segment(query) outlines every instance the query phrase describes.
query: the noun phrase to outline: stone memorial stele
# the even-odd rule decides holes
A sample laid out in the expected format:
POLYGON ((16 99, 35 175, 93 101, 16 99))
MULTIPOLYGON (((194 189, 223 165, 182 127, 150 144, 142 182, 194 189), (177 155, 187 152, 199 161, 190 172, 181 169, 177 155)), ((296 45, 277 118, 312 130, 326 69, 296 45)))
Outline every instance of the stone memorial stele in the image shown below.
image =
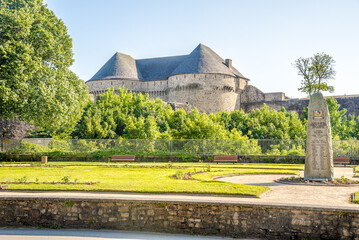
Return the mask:
POLYGON ((321 93, 314 93, 310 98, 308 109, 308 117, 307 140, 306 154, 304 176, 304 180, 311 180, 320 181, 329 180, 329 181, 334 179, 333 156, 330 119, 328 108, 326 101, 321 93))

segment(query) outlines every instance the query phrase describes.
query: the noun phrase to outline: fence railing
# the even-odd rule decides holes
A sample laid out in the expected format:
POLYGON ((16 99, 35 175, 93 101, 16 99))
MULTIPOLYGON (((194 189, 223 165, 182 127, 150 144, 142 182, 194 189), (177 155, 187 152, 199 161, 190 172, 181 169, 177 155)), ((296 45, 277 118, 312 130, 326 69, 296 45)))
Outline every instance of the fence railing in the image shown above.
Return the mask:
MULTIPOLYGON (((183 153, 190 154, 215 154, 238 155, 291 155, 296 156, 301 155, 305 155, 306 144, 306 140, 270 140, 258 139, 260 140, 248 139, 237 140, 229 139, 167 139, 96 139, 92 140, 86 139, 69 139, 65 140, 47 139, 34 139, 30 138, 21 140, 9 139, 0 139, 0 151, 11 154, 40 154, 44 153, 77 154, 87 154, 104 153, 112 154, 116 153, 167 154, 179 154, 183 153)), ((359 156, 359 140, 345 140, 333 141, 333 156, 359 156)))

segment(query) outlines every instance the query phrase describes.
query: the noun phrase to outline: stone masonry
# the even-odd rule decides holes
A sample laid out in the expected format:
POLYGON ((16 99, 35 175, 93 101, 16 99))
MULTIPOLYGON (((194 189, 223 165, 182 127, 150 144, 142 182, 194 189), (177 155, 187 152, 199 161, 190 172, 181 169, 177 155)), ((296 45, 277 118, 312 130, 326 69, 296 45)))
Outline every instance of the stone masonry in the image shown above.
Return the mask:
POLYGON ((327 180, 331 181, 334 180, 333 153, 330 119, 328 108, 326 101, 321 93, 316 93, 311 96, 308 111, 307 145, 305 165, 304 176, 304 180, 318 180, 322 181, 327 180))
POLYGON ((209 235, 216 235, 232 237, 254 237, 270 239, 359 239, 359 210, 302 207, 269 206, 246 204, 197 203, 175 202, 133 201, 118 200, 54 199, 8 199, 2 198, 0 202, 0 227, 24 227, 71 228, 114 229, 132 231, 144 231, 209 235))

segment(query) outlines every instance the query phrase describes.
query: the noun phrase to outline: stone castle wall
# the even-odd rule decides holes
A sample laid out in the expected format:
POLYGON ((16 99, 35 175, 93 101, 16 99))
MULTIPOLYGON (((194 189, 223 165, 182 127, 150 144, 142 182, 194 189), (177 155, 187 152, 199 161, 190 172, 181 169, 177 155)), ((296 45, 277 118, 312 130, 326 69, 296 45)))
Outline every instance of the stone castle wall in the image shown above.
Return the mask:
POLYGON ((176 233, 207 235, 215 235, 231 237, 250 237, 270 239, 356 239, 359 235, 359 209, 282 206, 229 203, 171 202, 159 201, 95 199, 72 199, 30 198, 14 199, 3 197, 0 201, 0 227, 37 227, 80 228, 103 229, 114 229, 130 231, 142 231, 176 233))
POLYGON ((208 113, 216 112, 224 110, 229 111, 233 111, 240 107, 239 92, 246 86, 246 81, 228 75, 220 74, 183 74, 169 77, 169 80, 153 81, 143 81, 123 79, 118 79, 91 81, 86 83, 89 89, 89 92, 94 95, 95 99, 109 88, 114 87, 115 91, 120 87, 123 87, 128 90, 138 93, 148 93, 151 98, 161 98, 163 101, 173 103, 184 103, 196 107, 201 111, 208 113))
MULTIPOLYGON (((242 109, 247 112, 260 108, 265 104, 272 109, 279 110, 283 107, 288 111, 295 111, 300 114, 304 107, 308 107, 309 99, 288 99, 283 92, 271 93, 265 93, 251 85, 247 85, 245 80, 222 74, 184 74, 172 76, 167 80, 145 82, 136 80, 118 79, 91 81, 86 83, 89 89, 90 93, 97 97, 109 88, 114 87, 116 92, 119 87, 123 87, 136 93, 148 93, 151 98, 160 98, 169 103, 186 104, 190 106, 196 107, 201 111, 208 113, 217 112, 224 110, 230 112, 236 110, 242 109)), ((338 96, 334 97, 341 106, 340 109, 347 108, 347 115, 352 114, 359 117, 359 95, 349 95, 347 96, 338 96)))
MULTIPOLYGON (((279 110, 283 107, 288 111, 294 111, 301 114, 304 107, 308 107, 309 99, 284 99, 286 100, 264 101, 264 100, 256 102, 246 102, 241 104, 242 109, 246 112, 249 112, 255 109, 262 108, 264 103, 271 109, 279 110)), ((346 115, 355 115, 357 118, 359 115, 359 96, 352 96, 348 97, 344 96, 337 96, 339 97, 334 97, 337 101, 340 106, 339 111, 346 107, 347 111, 346 115)))
POLYGON ((120 79, 112 79, 108 80, 104 80, 92 81, 86 82, 90 93, 94 95, 95 98, 107 91, 108 88, 114 87, 116 93, 119 87, 123 87, 127 90, 132 91, 136 93, 148 93, 151 98, 160 98, 164 100, 164 101, 168 101, 168 80, 154 81, 147 81, 145 82, 136 80, 120 79))
POLYGON ((181 102, 188 103, 202 111, 207 113, 218 112, 223 110, 228 111, 234 111, 237 105, 239 89, 243 88, 244 81, 227 75, 219 74, 186 74, 182 75, 177 75, 169 77, 168 81, 169 85, 168 92, 168 100, 171 102, 181 102))

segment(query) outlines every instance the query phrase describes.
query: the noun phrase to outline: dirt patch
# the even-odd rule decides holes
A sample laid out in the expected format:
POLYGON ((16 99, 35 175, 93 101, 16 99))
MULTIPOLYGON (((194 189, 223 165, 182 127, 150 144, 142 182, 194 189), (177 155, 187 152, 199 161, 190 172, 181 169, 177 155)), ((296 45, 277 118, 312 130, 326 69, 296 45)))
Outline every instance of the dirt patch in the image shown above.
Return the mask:
POLYGON ((177 172, 177 173, 171 176, 171 178, 175 179, 184 180, 198 180, 196 179, 195 179, 191 176, 197 174, 205 173, 208 171, 192 172, 188 172, 184 173, 180 171, 177 172))

